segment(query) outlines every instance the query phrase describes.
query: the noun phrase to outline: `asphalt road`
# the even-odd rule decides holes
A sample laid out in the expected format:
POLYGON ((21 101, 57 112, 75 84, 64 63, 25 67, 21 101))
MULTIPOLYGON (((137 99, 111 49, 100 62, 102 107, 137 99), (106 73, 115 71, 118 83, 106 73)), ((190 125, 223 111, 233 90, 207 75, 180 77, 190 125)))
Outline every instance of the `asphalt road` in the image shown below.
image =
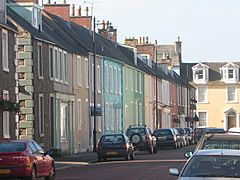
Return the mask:
POLYGON ((157 179, 166 180, 175 180, 178 178, 169 175, 168 171, 170 167, 176 167, 181 169, 184 164, 186 160, 183 155, 186 151, 194 149, 194 146, 189 146, 177 150, 169 149, 160 150, 157 154, 150 154, 143 152, 138 152, 135 160, 127 161, 120 159, 110 159, 105 162, 98 163, 94 163, 83 165, 76 166, 58 171, 56 177, 57 180, 64 179, 73 180, 77 179, 82 180, 124 180, 128 179, 139 180, 146 180, 150 179, 153 180, 157 179))

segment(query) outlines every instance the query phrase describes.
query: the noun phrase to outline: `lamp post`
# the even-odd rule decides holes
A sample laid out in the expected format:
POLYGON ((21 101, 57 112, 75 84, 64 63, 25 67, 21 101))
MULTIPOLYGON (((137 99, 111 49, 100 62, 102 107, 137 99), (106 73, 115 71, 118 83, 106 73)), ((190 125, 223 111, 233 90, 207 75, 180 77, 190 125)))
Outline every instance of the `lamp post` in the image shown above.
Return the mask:
POLYGON ((157 71, 157 52, 158 54, 157 48, 155 51, 156 55, 155 59, 156 63, 155 71, 156 75, 155 79, 156 77, 156 85, 155 89, 156 93, 156 103, 155 101, 156 105, 155 113, 156 119, 156 128, 157 130, 159 125, 158 118, 158 87, 157 89, 158 84, 157 71))
POLYGON ((93 77, 94 85, 93 90, 94 88, 93 92, 94 106, 94 107, 93 114, 94 112, 93 128, 93 151, 96 152, 96 145, 97 141, 96 136, 96 50, 95 33, 95 26, 96 28, 95 16, 93 19, 93 37, 92 35, 93 39, 93 60, 94 68, 93 77))

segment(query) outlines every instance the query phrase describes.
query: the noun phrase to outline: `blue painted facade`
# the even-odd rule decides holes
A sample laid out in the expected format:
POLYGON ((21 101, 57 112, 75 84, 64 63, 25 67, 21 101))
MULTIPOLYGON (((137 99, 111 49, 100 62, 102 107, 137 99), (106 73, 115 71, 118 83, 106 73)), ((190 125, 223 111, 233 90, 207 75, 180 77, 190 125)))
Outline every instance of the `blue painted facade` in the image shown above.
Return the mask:
POLYGON ((116 132, 123 132, 123 126, 122 109, 123 105, 122 90, 122 64, 118 62, 113 59, 106 57, 104 57, 103 66, 103 94, 104 99, 103 103, 104 111, 104 115, 103 119, 104 125, 104 134, 106 134, 116 132))

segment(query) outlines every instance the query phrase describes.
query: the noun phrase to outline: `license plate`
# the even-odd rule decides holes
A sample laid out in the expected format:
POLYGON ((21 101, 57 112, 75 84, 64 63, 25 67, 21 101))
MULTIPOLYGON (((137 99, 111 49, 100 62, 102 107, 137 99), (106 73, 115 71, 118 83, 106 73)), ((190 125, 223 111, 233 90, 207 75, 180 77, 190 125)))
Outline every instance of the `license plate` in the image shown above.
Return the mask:
POLYGON ((10 169, 0 169, 0 174, 10 174, 11 173, 10 169))
POLYGON ((115 152, 107 152, 107 155, 117 155, 119 153, 115 152))

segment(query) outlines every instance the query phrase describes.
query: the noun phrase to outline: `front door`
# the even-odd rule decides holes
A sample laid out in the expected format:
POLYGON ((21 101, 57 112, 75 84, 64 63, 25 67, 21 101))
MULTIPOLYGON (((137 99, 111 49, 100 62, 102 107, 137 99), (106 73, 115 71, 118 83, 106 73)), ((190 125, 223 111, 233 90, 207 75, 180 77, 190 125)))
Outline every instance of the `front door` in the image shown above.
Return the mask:
POLYGON ((236 113, 232 111, 230 111, 227 115, 227 121, 228 119, 227 125, 227 129, 234 127, 236 127, 237 123, 236 122, 236 113))

